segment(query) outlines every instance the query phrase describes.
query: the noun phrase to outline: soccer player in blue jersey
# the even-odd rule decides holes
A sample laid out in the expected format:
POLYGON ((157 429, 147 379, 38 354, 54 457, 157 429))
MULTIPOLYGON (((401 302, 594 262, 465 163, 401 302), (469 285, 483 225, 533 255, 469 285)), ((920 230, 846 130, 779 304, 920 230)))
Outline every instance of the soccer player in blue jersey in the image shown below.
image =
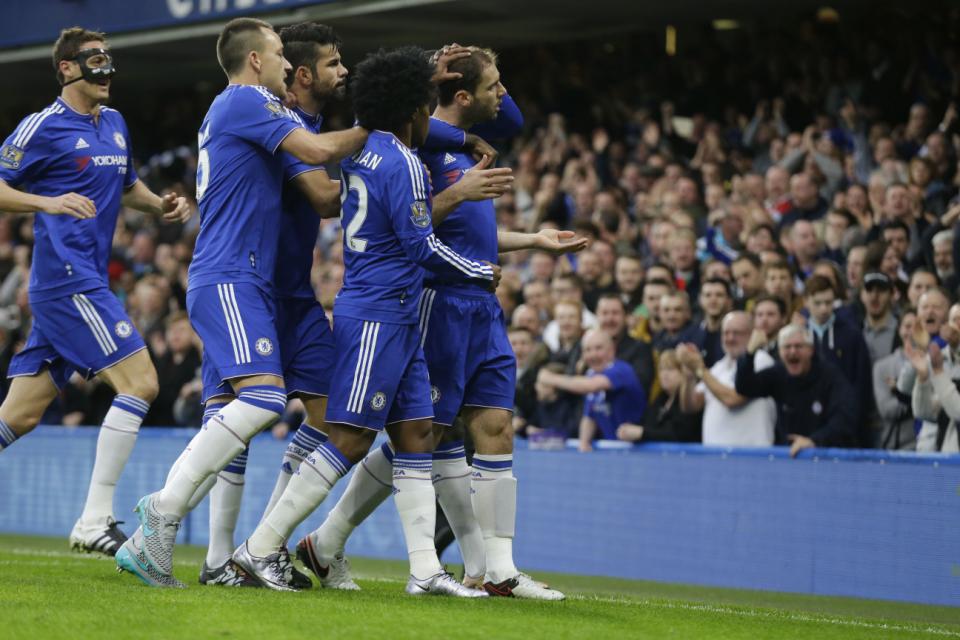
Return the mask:
POLYGON ((191 212, 184 198, 170 194, 160 197, 138 180, 133 165, 129 133, 121 113, 106 107, 115 67, 103 33, 76 27, 63 30, 54 46, 53 61, 62 90, 59 98, 46 108, 25 118, 5 141, 0 152, 0 212, 34 212, 35 242, 28 293, 35 319, 24 349, 14 356, 7 374, 13 381, 0 409, 0 451, 34 428, 46 409, 75 370, 85 377, 98 376, 118 393, 107 413, 98 438, 96 457, 84 510, 70 535, 70 545, 76 550, 113 555, 126 538, 112 516, 115 485, 134 446, 141 423, 158 391, 157 376, 143 341, 117 297, 108 289, 107 266, 121 204, 174 221, 188 220, 191 212))
MULTIPOLYGON (((455 282, 439 274, 427 274, 419 310, 421 341, 430 372, 435 430, 443 439, 433 456, 433 480, 441 505, 457 537, 465 562, 465 585, 484 586, 491 595, 556 600, 564 597, 518 571, 513 563, 512 542, 516 503, 516 482, 512 474, 512 411, 515 389, 515 359, 506 334, 504 318, 496 297, 483 289, 455 282), (472 472, 465 459, 462 434, 453 427, 454 419, 461 410, 477 448, 472 472)), ((473 48, 471 55, 450 64, 450 71, 460 73, 460 78, 440 84, 439 105, 431 122, 431 130, 449 127, 462 135, 468 130, 493 137, 514 135, 522 125, 522 117, 501 83, 493 52, 473 48)), ((321 578, 332 569, 342 566, 343 547, 348 535, 388 494, 383 481, 393 452, 387 446, 370 452, 322 526, 299 542, 296 555, 321 578)), ((584 249, 586 240, 575 238, 572 233, 547 230, 532 234, 498 231, 492 199, 464 203, 451 211, 435 207, 432 218, 438 236, 460 253, 494 261, 499 252, 533 248, 559 253, 584 249)), ((440 197, 472 174, 472 159, 457 150, 420 150, 440 197)))
MULTIPOLYGON (((319 230, 320 217, 335 217, 340 211, 339 181, 330 179, 322 166, 306 164, 290 154, 284 154, 283 214, 280 218, 279 244, 274 275, 277 332, 287 396, 301 398, 306 415, 285 452, 277 482, 265 513, 270 511, 300 462, 326 439, 324 418, 333 362, 333 338, 329 323, 310 282, 313 254, 319 230)), ((318 23, 307 22, 282 28, 280 34, 285 56, 294 70, 287 76, 288 97, 293 99, 292 111, 309 130, 317 134, 322 126, 322 108, 330 99, 341 99, 345 96, 347 71, 341 60, 339 39, 330 27, 318 23)), ((210 536, 207 554, 199 579, 201 585, 258 586, 256 580, 237 569, 230 558, 236 546, 233 538, 243 493, 247 453, 246 449, 217 475, 207 479, 217 483, 210 491, 210 536)), ((211 375, 205 382, 205 416, 212 416, 234 398, 230 386, 211 375)), ((293 570, 302 588, 310 587, 309 578, 293 570)), ((198 502, 206 492, 202 486, 190 502, 198 502)))
POLYGON ((327 410, 329 440, 303 461, 278 502, 234 555, 234 561, 275 589, 292 590, 289 580, 267 566, 270 555, 276 553, 296 526, 321 503, 336 482, 366 454, 377 432, 386 429, 395 449, 391 482, 409 553, 411 572, 406 591, 412 595, 442 594, 466 597, 485 596, 485 592, 465 588, 442 569, 433 544, 436 493, 430 480, 433 443, 430 387, 417 324, 423 277, 421 267, 467 286, 492 289, 499 278, 499 267, 459 255, 437 239, 432 230, 430 187, 423 166, 411 149, 423 143, 428 130, 433 66, 420 49, 409 47, 370 55, 358 65, 352 87, 354 105, 360 125, 374 130, 364 148, 341 164, 342 177, 345 277, 334 307, 336 362, 327 410))
MULTIPOLYGON (((217 41, 217 57, 230 83, 210 107, 200 129, 196 192, 202 221, 189 274, 187 305, 190 319, 204 345, 204 378, 228 382, 236 399, 221 407, 190 445, 190 451, 179 460, 162 490, 141 499, 136 509, 141 526, 116 554, 118 568, 133 573, 150 586, 183 587, 172 575, 173 548, 180 521, 189 510, 199 487, 241 453, 254 435, 278 420, 287 403, 277 331, 273 285, 279 235, 284 167, 281 150, 311 165, 341 159, 361 146, 368 132, 360 128, 325 134, 309 133, 297 116, 279 101, 286 94, 285 77, 292 68, 283 56, 283 43, 267 22, 241 17, 226 24, 217 41)), ((278 563, 290 564, 285 554, 276 554, 278 563)))
MULTIPOLYGON (((269 513, 303 459, 327 439, 324 417, 333 363, 333 338, 328 322, 309 281, 320 217, 333 217, 340 213, 339 181, 329 179, 322 166, 308 165, 285 153, 285 184, 274 285, 277 302, 277 330, 288 397, 299 397, 305 408, 305 419, 285 451, 276 484, 264 513, 269 513)), ((319 132, 322 122, 321 110, 329 100, 342 98, 345 93, 347 70, 341 61, 339 39, 330 27, 314 22, 303 22, 280 30, 285 56, 294 70, 287 76, 288 97, 294 99, 292 109, 308 129, 319 132)), ((210 536, 207 555, 199 580, 204 585, 255 586, 260 583, 236 568, 230 557, 236 547, 233 538, 243 492, 247 451, 242 452, 216 476, 209 477, 205 484, 216 483, 210 491, 210 536)), ((506 170, 476 171, 472 181, 447 198, 453 202, 483 197, 479 190, 496 188, 506 170)), ((207 380, 205 417, 215 415, 222 406, 234 399, 228 385, 213 377, 207 380)), ((455 149, 477 146, 480 141, 443 130, 434 142, 455 149)), ((310 588, 310 579, 293 569, 293 578, 298 587, 310 588)), ((199 502, 210 487, 201 486, 190 502, 199 502)), ((327 578, 336 578, 336 571, 327 578)))

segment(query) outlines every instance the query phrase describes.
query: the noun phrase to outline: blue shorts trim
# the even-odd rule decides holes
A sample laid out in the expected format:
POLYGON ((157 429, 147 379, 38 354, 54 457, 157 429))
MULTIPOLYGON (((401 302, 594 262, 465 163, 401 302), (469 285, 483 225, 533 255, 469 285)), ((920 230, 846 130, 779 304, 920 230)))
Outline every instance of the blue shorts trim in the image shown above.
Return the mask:
POLYGON ((204 345, 201 373, 203 384, 203 401, 218 395, 233 394, 232 388, 226 382, 231 379, 260 375, 283 377, 283 371, 276 326, 276 309, 274 297, 253 283, 230 282, 196 287, 187 292, 187 308, 191 323, 204 345))
POLYGON ((336 348, 336 357, 326 415, 327 421, 380 431, 386 424, 416 419, 433 418, 428 372, 419 343, 419 332, 416 326, 367 321, 346 317, 337 317, 333 331, 336 348))
POLYGON ((450 426, 463 406, 498 408, 512 411, 516 388, 516 360, 507 336, 502 310, 496 298, 491 296, 476 297, 459 295, 444 289, 436 290, 425 288, 421 300, 421 338, 432 385, 431 394, 434 403, 435 423, 450 426))
POLYGON ((277 301, 277 325, 284 379, 289 396, 300 394, 314 396, 329 396, 331 378, 333 374, 335 349, 333 333, 324 310, 316 299, 279 297, 277 301))
POLYGON ((61 389, 75 370, 87 379, 145 349, 145 344, 117 297, 106 286, 53 299, 31 302, 34 322, 24 348, 13 357, 7 374, 9 378, 36 375, 47 369, 56 387, 61 389))

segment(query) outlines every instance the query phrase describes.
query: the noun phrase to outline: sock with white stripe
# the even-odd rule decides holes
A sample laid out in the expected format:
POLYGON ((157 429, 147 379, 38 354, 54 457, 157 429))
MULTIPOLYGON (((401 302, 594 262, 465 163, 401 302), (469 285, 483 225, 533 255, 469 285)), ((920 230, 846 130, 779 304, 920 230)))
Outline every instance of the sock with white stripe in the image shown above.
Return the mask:
POLYGON ((409 557, 411 575, 418 579, 426 579, 439 573, 443 570, 436 553, 434 541, 436 514, 436 494, 431 480, 432 466, 432 456, 428 453, 396 453, 393 463, 393 476, 394 498, 403 529, 409 557))
POLYGON ((201 483, 210 476, 220 471, 232 460, 244 450, 252 437, 278 420, 285 407, 286 397, 282 387, 247 387, 238 394, 238 398, 222 408, 218 414, 209 420, 207 427, 193 441, 191 450, 183 460, 178 471, 170 478, 161 492, 156 506, 160 513, 181 517, 186 514, 193 497, 201 483), (258 394, 247 394, 249 389, 258 389, 258 394), (271 390, 269 396, 263 393, 263 389, 271 390))
POLYGON ((483 537, 473 511, 471 500, 471 470, 467 463, 463 441, 440 445, 434 452, 432 465, 433 473, 433 483, 439 502, 456 537, 463 556, 465 575, 474 578, 483 578, 485 574, 485 554, 483 537))
POLYGON ((4 450, 13 444, 19 437, 3 420, 0 420, 0 451, 4 450))
POLYGON ((302 462, 283 493, 272 510, 261 522, 248 540, 247 545, 251 554, 258 557, 265 557, 277 551, 285 542, 300 523, 321 504, 337 481, 349 471, 351 463, 331 442, 327 441, 319 447, 302 462))
POLYGON ((519 573, 513 561, 512 539, 514 535, 516 507, 516 482, 512 472, 512 454, 489 455, 475 454, 473 460, 474 471, 471 483, 473 508, 484 540, 487 579, 496 584, 515 577, 519 573))
POLYGON ((85 505, 80 520, 87 524, 98 523, 113 516, 113 500, 117 482, 134 447, 140 426, 150 406, 148 402, 135 396, 123 394, 118 394, 114 399, 104 419, 98 437, 96 455, 85 505))
POLYGON ((216 477, 215 485, 210 492, 209 527, 209 541, 206 559, 207 566, 213 568, 221 566, 229 559, 236 547, 234 543, 234 534, 240 510, 245 481, 245 473, 249 447, 231 461, 216 477))
POLYGON ((327 435, 322 431, 304 422, 296 431, 292 440, 288 445, 284 453, 280 471, 274 488, 264 514, 269 514, 282 494, 296 470, 305 458, 327 440, 327 435))
POLYGON ((381 504, 390 496, 393 490, 392 478, 394 453, 389 442, 371 451, 358 465, 340 499, 329 513, 321 526, 311 534, 315 546, 315 550, 322 563, 328 563, 333 558, 342 556, 345 544, 351 533, 381 504))

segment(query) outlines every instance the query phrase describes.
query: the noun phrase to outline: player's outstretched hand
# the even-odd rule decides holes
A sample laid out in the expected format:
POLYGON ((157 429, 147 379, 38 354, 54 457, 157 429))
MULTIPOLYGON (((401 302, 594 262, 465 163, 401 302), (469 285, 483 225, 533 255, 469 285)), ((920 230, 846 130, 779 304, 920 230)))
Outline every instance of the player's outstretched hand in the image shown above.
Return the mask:
POLYGON ((543 250, 555 255, 559 255, 578 252, 586 248, 589 242, 588 238, 582 237, 577 237, 574 232, 552 229, 542 229, 535 234, 535 245, 537 249, 543 250))
POLYGON ((432 78, 433 83, 438 85, 446 81, 458 79, 463 75, 457 72, 450 72, 448 69, 449 64, 456 60, 469 56, 471 52, 469 48, 468 48, 455 43, 444 46, 433 55, 436 68, 432 78))
MULTIPOLYGON (((464 149, 468 151, 478 162, 483 161, 485 157, 489 157, 489 161, 488 166, 493 164, 496 160, 498 156, 497 150, 485 140, 475 134, 467 133, 465 136, 464 149)), ((487 166, 482 167, 487 169, 487 166)))
POLYGON ((492 159, 488 156, 484 156, 476 165, 464 173, 461 179, 454 185, 465 200, 480 201, 498 197, 511 190, 514 179, 511 168, 489 168, 492 159))
POLYGON ((162 205, 163 219, 168 222, 177 222, 184 223, 189 220, 192 214, 192 210, 185 197, 172 193, 166 193, 162 198, 162 205))
POLYGON ((97 210, 94 201, 82 195, 72 192, 55 197, 48 198, 49 204, 44 208, 45 213, 70 215, 79 219, 87 219, 95 217, 97 210))
POLYGON ((497 288, 501 279, 502 274, 502 270, 500 266, 496 264, 485 261, 481 261, 486 265, 490 266, 493 271, 493 279, 491 283, 488 287, 490 291, 495 291, 497 288))

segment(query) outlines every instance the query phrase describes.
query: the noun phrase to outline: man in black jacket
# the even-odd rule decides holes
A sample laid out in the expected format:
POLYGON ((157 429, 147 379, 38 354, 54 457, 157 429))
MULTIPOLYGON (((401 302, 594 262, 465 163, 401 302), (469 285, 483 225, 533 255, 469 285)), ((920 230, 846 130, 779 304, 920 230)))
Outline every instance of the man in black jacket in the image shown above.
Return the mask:
POLYGON ((800 450, 815 447, 855 447, 857 437, 856 412, 850 400, 855 391, 837 366, 823 360, 815 353, 813 333, 804 327, 792 324, 783 328, 778 335, 780 359, 774 366, 758 372, 754 368, 753 351, 739 358, 735 382, 736 392, 747 397, 772 397, 777 403, 778 420, 776 437, 778 444, 790 443, 790 454, 793 458, 800 450))

